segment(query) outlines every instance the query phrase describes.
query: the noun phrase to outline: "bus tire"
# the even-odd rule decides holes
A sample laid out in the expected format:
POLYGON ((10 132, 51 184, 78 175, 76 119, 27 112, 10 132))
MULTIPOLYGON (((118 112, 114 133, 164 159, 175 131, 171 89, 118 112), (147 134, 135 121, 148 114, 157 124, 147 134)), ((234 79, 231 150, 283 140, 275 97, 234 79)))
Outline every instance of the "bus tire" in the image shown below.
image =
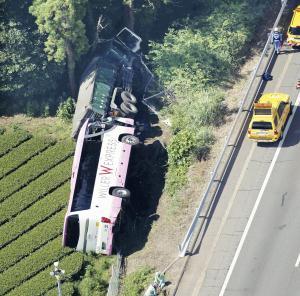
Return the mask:
POLYGON ((129 115, 133 116, 137 114, 138 112, 138 110, 136 106, 131 103, 126 102, 122 102, 124 103, 121 103, 120 107, 121 111, 125 113, 125 115, 129 115))
POLYGON ((123 199, 128 200, 130 196, 130 191, 128 189, 121 187, 117 187, 112 190, 112 195, 123 199))
POLYGON ((127 103, 136 104, 137 102, 137 100, 135 96, 131 93, 127 91, 123 91, 121 94, 121 99, 122 97, 123 102, 127 103))
POLYGON ((121 142, 124 143, 128 144, 132 146, 136 145, 140 143, 139 138, 133 135, 124 135, 123 137, 122 135, 121 142))

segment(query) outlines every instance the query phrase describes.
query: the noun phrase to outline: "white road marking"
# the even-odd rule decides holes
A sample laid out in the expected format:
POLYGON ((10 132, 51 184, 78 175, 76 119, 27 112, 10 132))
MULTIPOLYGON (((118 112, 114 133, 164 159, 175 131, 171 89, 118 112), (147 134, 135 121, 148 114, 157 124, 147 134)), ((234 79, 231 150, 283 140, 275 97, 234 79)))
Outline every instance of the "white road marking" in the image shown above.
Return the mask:
POLYGON ((299 254, 296 261, 295 265, 296 269, 299 265, 300 263, 300 254, 299 254))
MULTIPOLYGON (((252 141, 251 145, 252 145, 245 162, 243 166, 237 182, 233 193, 229 201, 229 203, 226 209, 226 211, 222 218, 221 224, 217 233, 214 239, 211 250, 216 250, 215 249, 216 247, 221 235, 223 229, 235 200, 240 186, 244 177, 250 161, 252 157, 256 147, 256 143, 252 141)), ((213 255, 213 251, 212 251, 208 257, 206 259, 204 266, 206 266, 201 274, 199 278, 192 294, 192 296, 194 296, 198 295, 198 290, 200 286, 201 286, 204 279, 205 273, 204 271, 207 269, 208 264, 210 261, 213 255)))
POLYGON ((278 157, 287 133, 290 127, 292 121, 295 115, 297 108, 298 105, 299 107, 300 99, 300 93, 299 93, 296 101, 293 108, 293 112, 287 124, 285 131, 284 131, 282 140, 280 141, 273 158, 259 193, 253 209, 250 216, 242 236, 235 254, 232 262, 229 269, 224 282, 220 291, 219 296, 223 296, 231 276, 236 263, 244 243, 249 230, 252 223, 257 210, 261 200, 267 184, 269 180, 277 159, 278 157))

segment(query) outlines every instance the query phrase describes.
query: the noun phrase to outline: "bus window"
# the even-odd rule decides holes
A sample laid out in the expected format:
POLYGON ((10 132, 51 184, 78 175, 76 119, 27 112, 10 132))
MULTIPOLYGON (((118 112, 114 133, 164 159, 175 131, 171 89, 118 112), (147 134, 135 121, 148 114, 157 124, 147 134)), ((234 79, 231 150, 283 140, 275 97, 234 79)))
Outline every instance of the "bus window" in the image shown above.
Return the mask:
POLYGON ((77 211, 86 210, 90 208, 97 169, 101 147, 101 142, 91 141, 86 141, 83 148, 77 180, 74 195, 72 204, 71 211, 77 211))
POLYGON ((66 235, 65 246, 72 248, 74 248, 77 246, 79 238, 79 215, 72 215, 67 217, 66 226, 67 224, 66 235))

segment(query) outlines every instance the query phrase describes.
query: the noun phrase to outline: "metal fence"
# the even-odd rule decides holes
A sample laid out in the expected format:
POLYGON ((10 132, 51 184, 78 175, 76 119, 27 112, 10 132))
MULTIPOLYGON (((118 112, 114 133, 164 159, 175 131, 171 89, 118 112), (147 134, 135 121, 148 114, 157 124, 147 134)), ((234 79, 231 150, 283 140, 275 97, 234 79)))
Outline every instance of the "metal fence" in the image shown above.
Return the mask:
MULTIPOLYGON (((202 228, 198 226, 204 224, 204 219, 200 218, 202 213, 207 212, 220 185, 223 177, 230 162, 248 118, 253 102, 256 98, 262 83, 262 75, 269 67, 274 55, 274 49, 271 43, 271 34, 269 34, 261 56, 258 63, 251 76, 245 95, 242 100, 234 122, 227 137, 222 151, 213 172, 211 173, 211 177, 205 192, 201 199, 198 207, 187 232, 182 242, 179 247, 179 257, 185 257, 193 237, 196 239, 202 228)), ((272 30, 278 26, 287 3, 287 0, 282 1, 282 6, 274 24, 272 30)))
POLYGON ((112 272, 107 293, 107 296, 117 296, 119 292, 120 282, 120 278, 122 271, 122 266, 123 258, 121 254, 119 253, 118 252, 115 264, 112 265, 112 272))

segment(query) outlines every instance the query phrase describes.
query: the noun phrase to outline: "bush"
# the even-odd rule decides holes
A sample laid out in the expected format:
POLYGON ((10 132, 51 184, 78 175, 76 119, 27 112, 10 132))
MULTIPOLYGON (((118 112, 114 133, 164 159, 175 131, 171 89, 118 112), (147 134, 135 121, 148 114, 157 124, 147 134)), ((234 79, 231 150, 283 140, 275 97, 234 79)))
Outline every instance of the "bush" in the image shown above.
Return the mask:
POLYGON ((181 131, 174 135, 171 140, 170 143, 167 148, 168 154, 168 161, 170 165, 184 165, 188 165, 190 164, 191 156, 193 152, 196 147, 196 140, 195 136, 191 131, 187 130, 181 130, 181 131))
POLYGON ((60 186, 67 181, 70 177, 70 170, 72 163, 72 158, 68 158, 68 159, 61 163, 56 166, 32 182, 27 186, 12 195, 1 203, 0 214, 0 224, 2 224, 11 218, 15 216, 20 212, 35 202, 39 199, 42 198, 60 186))
POLYGON ((0 272, 2 272, 9 267, 13 265, 20 260, 36 250, 46 243, 58 236, 62 233, 62 227, 64 219, 65 212, 66 211, 62 210, 44 222, 39 224, 31 230, 20 237, 5 247, 0 250, 0 272))
POLYGON ((30 207, 5 224, 0 227, 0 245, 2 246, 8 243, 12 240, 21 235, 38 224, 44 221, 54 214, 58 211, 65 207, 68 201, 70 187, 68 182, 62 186, 54 191, 50 194, 35 203, 30 207))
POLYGON ((65 102, 61 102, 58 108, 56 115, 59 118, 63 121, 65 122, 69 122, 72 118, 75 111, 75 104, 72 98, 70 97, 69 96, 65 102))
POLYGON ((50 146, 56 142, 50 138, 34 137, 14 149, 9 153, 0 158, 0 179, 11 172, 16 169, 36 155, 40 153, 50 146))
POLYGON ((73 143, 70 141, 62 141, 51 147, 42 153, 33 158, 20 168, 9 175, 5 178, 0 181, 0 201, 1 201, 28 184, 35 179, 72 155, 74 151, 73 143))
MULTIPOLYGON (((70 282, 66 282, 61 285, 62 291, 62 295, 65 296, 74 296, 75 289, 74 288, 74 284, 70 282)), ((56 287, 48 291, 45 295, 48 296, 57 296, 57 289, 56 287)))
POLYGON ((205 159, 209 153, 211 145, 214 143, 214 136, 208 128, 199 128, 198 131, 182 130, 173 136, 167 148, 169 160, 168 158, 168 171, 166 181, 165 190, 169 196, 174 196, 187 182, 187 176, 188 168, 192 161, 196 159, 201 160, 202 158, 205 159))
POLYGON ((15 129, 7 132, 0 136, 0 157, 7 153, 22 143, 28 140, 33 136, 28 133, 28 132, 18 128, 15 129))
POLYGON ((151 282, 151 280, 153 277, 153 269, 152 269, 148 267, 144 267, 126 276, 125 281, 124 279, 121 295, 124 296, 138 296, 142 295, 142 293, 148 286, 151 282))
POLYGON ((170 197, 174 197, 179 190, 183 188, 184 184, 185 186, 187 182, 187 178, 188 166, 186 165, 177 166, 175 165, 169 165, 167 174, 166 179, 165 187, 164 189, 166 192, 170 197))
POLYGON ((56 261, 65 256, 72 251, 70 248, 63 248, 61 244, 62 238, 61 236, 51 241, 10 268, 6 270, 0 274, 0 281, 2 284, 0 287, 0 294, 2 295, 15 288, 28 279, 36 274, 41 270, 48 266, 55 261, 56 261))
MULTIPOLYGON (((54 278, 49 275, 50 271, 53 271, 53 266, 52 266, 44 270, 7 294, 7 296, 37 296, 44 295, 51 289, 55 287, 56 283, 54 278)), ((60 262, 60 267, 65 270, 65 279, 70 279, 82 269, 83 263, 83 255, 77 252, 63 258, 60 262)))
POLYGON ((98 255, 90 255, 88 261, 89 259, 89 264, 87 267, 84 275, 79 283, 78 288, 79 294, 82 296, 107 296, 107 289, 109 284, 111 265, 115 257, 105 257, 98 255))

